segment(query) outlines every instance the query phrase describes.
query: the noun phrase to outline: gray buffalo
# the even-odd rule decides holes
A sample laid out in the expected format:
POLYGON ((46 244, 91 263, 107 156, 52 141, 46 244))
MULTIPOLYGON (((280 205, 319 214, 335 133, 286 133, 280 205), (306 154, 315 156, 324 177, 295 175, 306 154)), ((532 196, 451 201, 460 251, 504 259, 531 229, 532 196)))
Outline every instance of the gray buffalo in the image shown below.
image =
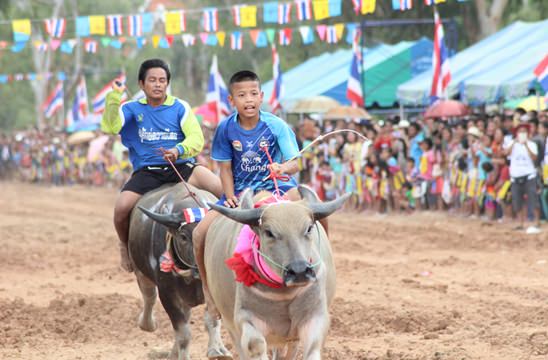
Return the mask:
POLYGON ((205 262, 211 294, 229 332, 241 359, 262 360, 268 359, 268 352, 272 353, 275 359, 294 359, 301 347, 304 360, 321 359, 321 351, 329 326, 328 307, 334 297, 335 287, 335 270, 330 245, 326 234, 317 220, 327 217, 343 205, 350 193, 332 201, 321 203, 314 192, 304 186, 299 186, 302 201, 280 203, 254 208, 251 192, 247 191, 241 198, 241 208, 233 209, 215 205, 210 206, 226 216, 216 218, 208 231, 205 250, 205 262), (248 286, 235 281, 235 275, 225 264, 225 260, 233 255, 237 239, 243 224, 251 225, 252 231, 260 237, 260 255, 283 282, 278 289, 258 283, 248 286))
MULTIPOLYGON (((164 187, 146 194, 140 199, 131 215, 129 237, 129 252, 139 287, 143 297, 144 306, 138 321, 141 330, 153 331, 157 328, 152 312, 158 294, 161 302, 171 321, 175 335, 175 341, 170 357, 181 360, 189 359, 189 343, 191 338, 189 324, 191 308, 204 302, 201 282, 191 277, 182 277, 172 272, 161 272, 160 267, 160 258, 166 248, 166 236, 172 236, 174 246, 182 258, 186 258, 189 265, 193 258, 191 236, 195 224, 180 225, 184 218, 182 212, 184 208, 203 207, 203 201, 215 201, 213 195, 189 186, 190 190, 196 193, 201 205, 189 195, 187 189, 179 184, 164 187), (153 221, 151 217, 165 225, 153 221)), ((220 321, 211 319, 206 312, 205 323, 209 335, 208 358, 213 359, 232 359, 231 355, 223 345, 220 334, 220 321)), ((191 271, 188 266, 179 265, 187 271, 191 271)))

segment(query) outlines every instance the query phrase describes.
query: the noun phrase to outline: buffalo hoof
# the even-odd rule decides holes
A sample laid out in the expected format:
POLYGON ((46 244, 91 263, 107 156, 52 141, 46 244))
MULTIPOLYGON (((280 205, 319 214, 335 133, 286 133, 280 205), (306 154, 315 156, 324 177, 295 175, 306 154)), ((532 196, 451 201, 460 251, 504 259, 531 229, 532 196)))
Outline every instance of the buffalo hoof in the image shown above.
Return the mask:
POLYGON ((154 332, 157 328, 157 323, 154 317, 151 314, 150 318, 146 319, 143 312, 139 316, 138 324, 141 330, 149 332, 154 332))
POLYGON ((207 353, 207 358, 211 360, 231 360, 233 359, 232 354, 224 347, 220 349, 209 349, 207 353))

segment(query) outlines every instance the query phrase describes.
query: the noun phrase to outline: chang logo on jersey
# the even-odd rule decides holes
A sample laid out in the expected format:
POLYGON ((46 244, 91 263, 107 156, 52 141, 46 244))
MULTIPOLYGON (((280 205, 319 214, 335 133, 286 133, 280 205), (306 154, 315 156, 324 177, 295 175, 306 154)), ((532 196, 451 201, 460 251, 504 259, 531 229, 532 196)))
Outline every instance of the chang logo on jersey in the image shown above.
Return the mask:
POLYGON ((241 167, 240 165, 242 171, 249 172, 266 171, 268 165, 262 163, 262 159, 260 155, 256 152, 252 151, 247 151, 242 154, 241 161, 241 167))
POLYGON ((144 117, 144 114, 141 113, 137 115, 137 122, 142 122, 144 117))
POLYGON ((233 148, 237 151, 242 151, 243 148, 241 142, 237 140, 234 140, 232 143, 233 148))
POLYGON ((264 138, 262 138, 259 143, 260 148, 268 148, 269 146, 270 145, 268 140, 264 138))

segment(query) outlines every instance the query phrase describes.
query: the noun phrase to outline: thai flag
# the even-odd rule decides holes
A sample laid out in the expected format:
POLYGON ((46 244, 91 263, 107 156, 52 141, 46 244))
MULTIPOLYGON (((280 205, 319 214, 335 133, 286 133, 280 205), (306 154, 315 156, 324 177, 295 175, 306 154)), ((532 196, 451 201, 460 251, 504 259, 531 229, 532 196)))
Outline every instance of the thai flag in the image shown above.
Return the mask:
POLYGON ((120 15, 108 15, 107 19, 108 23, 108 27, 109 33, 112 36, 120 36, 123 34, 122 23, 122 16, 120 15))
POLYGON ((534 70, 534 73, 539 83, 544 90, 544 91, 548 93, 548 54, 547 54, 534 70))
POLYGON ((436 9, 434 7, 434 44, 432 65, 433 67, 433 76, 430 96, 431 98, 431 102, 433 102, 440 98, 446 98, 446 90, 451 79, 451 75, 449 65, 449 56, 448 49, 445 45, 444 36, 443 25, 436 9))
POLYGON ((204 208, 187 208, 183 210, 183 216, 186 223, 188 224, 201 221, 204 218, 208 211, 208 209, 204 208))
POLYGON ((279 109, 281 109, 281 105, 280 100, 283 96, 283 83, 280 63, 280 59, 275 46, 272 46, 273 73, 273 77, 274 85, 271 96, 269 100, 269 103, 272 109, 272 112, 276 112, 279 109))
POLYGON ((292 3, 286 3, 284 4, 279 4, 278 9, 278 23, 281 24, 286 24, 290 22, 291 7, 292 3))
POLYGON ((232 7, 232 11, 234 22, 234 23, 236 26, 240 26, 241 24, 241 20, 240 9, 245 6, 243 5, 236 5, 232 7))
POLYGON ((232 51, 233 50, 242 50, 243 44, 243 37, 241 32, 233 32, 230 37, 230 42, 232 51))
POLYGON ((353 8, 356 14, 359 14, 361 9, 362 1, 363 0, 352 0, 353 8))
POLYGON ((412 0, 392 0, 392 5, 394 10, 399 10, 403 11, 404 10, 408 10, 412 9, 412 0))
POLYGON ((88 112, 88 103, 87 90, 86 85, 85 78, 82 76, 77 86, 74 99, 72 108, 67 114, 67 118, 65 122, 65 126, 69 127, 80 121, 84 121, 87 116, 88 112))
POLYGON ((216 55, 214 55, 211 66, 206 97, 206 102, 209 108, 216 113, 216 121, 219 122, 223 116, 226 116, 230 114, 230 104, 228 100, 228 91, 225 83, 223 80, 218 68, 216 55))
POLYGON ((354 37, 353 46, 353 55, 351 63, 350 74, 347 84, 347 98, 349 99, 353 106, 357 106, 364 107, 364 98, 362 84, 362 55, 359 42, 361 37, 361 31, 357 30, 354 37))
POLYGON ((66 20, 64 19, 48 19, 44 20, 46 31, 51 37, 56 38, 60 38, 64 35, 66 27, 66 20))
POLYGON ((430 6, 431 6, 435 4, 435 1, 433 0, 424 0, 425 5, 430 6))
POLYGON ((196 38, 194 35, 190 34, 183 34, 181 37, 183 43, 185 47, 187 47, 195 45, 196 39, 196 38))
POLYGON ((311 0, 295 0, 295 2, 297 9, 297 17, 300 21, 313 19, 312 18, 312 9, 311 0))
POLYGON ((181 30, 182 32, 186 31, 186 15, 184 10, 180 10, 180 19, 181 23, 180 24, 181 30))
POLYGON ((96 53, 98 48, 98 42, 95 40, 86 40, 84 45, 86 53, 96 53))
POLYGON ((44 103, 42 107, 44 112, 44 116, 47 118, 51 118, 58 110, 63 108, 64 102, 63 82, 59 81, 53 90, 44 103))
POLYGON ((279 32, 279 45, 285 46, 290 45, 292 36, 292 29, 290 28, 286 28, 284 29, 280 29, 279 32))
POLYGON ((141 15, 131 15, 127 17, 128 31, 128 35, 131 36, 142 36, 143 34, 143 23, 141 15))
POLYGON ((326 42, 332 44, 334 44, 338 42, 337 33, 335 26, 331 25, 327 27, 326 38, 326 42))
MULTIPOLYGON (((126 76, 124 72, 104 86, 95 96, 92 101, 93 112, 96 114, 100 114, 104 112, 105 108, 106 95, 111 91, 114 81, 118 81, 122 83, 126 83, 126 76)), ((125 92, 121 98, 122 103, 128 98, 125 92)))
POLYGON ((203 10, 203 27, 205 31, 210 32, 216 32, 218 29, 218 10, 215 8, 208 8, 203 10))

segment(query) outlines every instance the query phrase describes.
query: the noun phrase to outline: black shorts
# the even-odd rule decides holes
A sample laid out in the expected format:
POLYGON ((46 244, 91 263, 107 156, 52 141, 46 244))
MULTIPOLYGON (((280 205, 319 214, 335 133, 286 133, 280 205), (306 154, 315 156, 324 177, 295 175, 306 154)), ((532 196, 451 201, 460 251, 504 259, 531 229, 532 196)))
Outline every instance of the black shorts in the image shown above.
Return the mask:
MULTIPOLYGON (((181 182, 177 174, 170 165, 160 165, 158 166, 146 166, 134 172, 124 186, 121 191, 131 191, 142 195, 165 184, 181 182)), ((185 181, 188 181, 194 169, 198 165, 190 162, 179 163, 174 165, 185 181)))
POLYGON ((513 211, 517 213, 521 210, 525 202, 524 200, 524 196, 527 195, 527 203, 528 207, 534 208, 538 207, 537 182, 536 177, 531 179, 525 179, 520 182, 515 180, 512 182, 511 189, 512 203, 513 211))

